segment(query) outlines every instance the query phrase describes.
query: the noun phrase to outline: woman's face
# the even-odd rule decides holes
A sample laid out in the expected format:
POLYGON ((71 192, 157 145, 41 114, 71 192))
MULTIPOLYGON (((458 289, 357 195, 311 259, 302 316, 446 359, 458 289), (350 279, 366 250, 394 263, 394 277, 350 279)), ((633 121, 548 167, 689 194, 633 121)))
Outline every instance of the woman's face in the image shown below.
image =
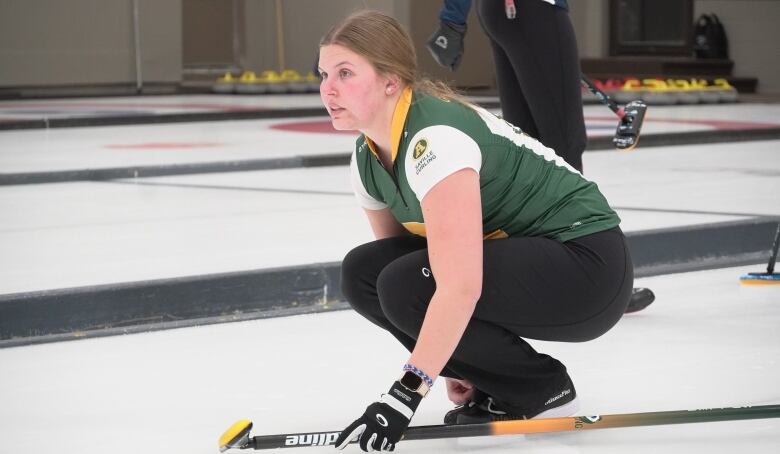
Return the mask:
POLYGON ((333 44, 320 47, 319 68, 322 78, 320 92, 323 103, 331 117, 333 126, 337 130, 357 130, 363 132, 372 127, 376 115, 386 101, 387 78, 380 76, 368 60, 354 52, 342 46, 333 44))

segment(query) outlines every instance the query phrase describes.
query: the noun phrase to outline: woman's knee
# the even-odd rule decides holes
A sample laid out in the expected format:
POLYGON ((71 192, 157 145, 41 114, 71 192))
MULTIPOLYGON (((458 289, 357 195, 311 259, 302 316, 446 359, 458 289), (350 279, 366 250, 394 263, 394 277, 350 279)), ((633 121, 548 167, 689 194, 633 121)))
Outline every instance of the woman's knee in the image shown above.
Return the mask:
POLYGON ((340 286, 342 294, 352 307, 356 308, 366 301, 365 295, 375 293, 372 280, 371 273, 375 276, 377 272, 370 268, 372 243, 367 243, 352 249, 344 258, 341 265, 340 286))
POLYGON ((423 253, 421 257, 417 257, 413 254, 398 260, 387 266, 379 275, 377 281, 377 290, 382 311, 392 324, 416 339, 422 324, 428 304, 435 290, 435 282, 430 272, 430 268, 427 262, 427 254, 423 253))
POLYGON ((378 276, 389 264, 406 255, 425 248, 426 242, 424 238, 407 236, 401 236, 373 241, 359 246, 350 251, 342 261, 341 274, 341 288, 343 296, 354 306, 360 304, 359 300, 367 299, 372 301, 376 300, 376 289, 378 276))

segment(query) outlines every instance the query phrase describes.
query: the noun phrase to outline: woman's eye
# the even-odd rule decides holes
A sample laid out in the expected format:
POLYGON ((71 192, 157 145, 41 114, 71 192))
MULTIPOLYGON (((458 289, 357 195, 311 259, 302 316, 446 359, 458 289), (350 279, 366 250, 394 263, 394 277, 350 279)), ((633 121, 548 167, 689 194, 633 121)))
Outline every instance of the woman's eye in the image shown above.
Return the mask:
POLYGON ((351 74, 350 71, 349 71, 345 69, 341 69, 339 73, 341 77, 346 77, 350 75, 351 74))

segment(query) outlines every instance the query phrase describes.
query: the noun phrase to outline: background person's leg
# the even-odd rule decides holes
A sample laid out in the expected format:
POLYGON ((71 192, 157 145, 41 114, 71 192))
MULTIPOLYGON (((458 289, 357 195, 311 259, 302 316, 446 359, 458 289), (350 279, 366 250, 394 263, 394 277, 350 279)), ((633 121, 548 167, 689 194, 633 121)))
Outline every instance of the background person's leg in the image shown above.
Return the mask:
MULTIPOLYGON (((527 118, 529 111, 536 129, 527 129, 527 133, 549 147, 576 169, 582 171, 582 157, 587 141, 583 112, 580 78, 581 74, 575 34, 567 11, 538 0, 515 0, 517 7, 516 19, 506 19, 503 2, 483 0, 477 3, 477 10, 484 30, 493 43, 501 49, 509 60, 522 94, 522 98, 515 98, 518 92, 509 84, 499 82, 499 90, 504 118, 522 129, 524 123, 528 128, 529 122, 527 118)), ((496 61, 497 75, 500 71, 499 64, 504 65, 496 61)))

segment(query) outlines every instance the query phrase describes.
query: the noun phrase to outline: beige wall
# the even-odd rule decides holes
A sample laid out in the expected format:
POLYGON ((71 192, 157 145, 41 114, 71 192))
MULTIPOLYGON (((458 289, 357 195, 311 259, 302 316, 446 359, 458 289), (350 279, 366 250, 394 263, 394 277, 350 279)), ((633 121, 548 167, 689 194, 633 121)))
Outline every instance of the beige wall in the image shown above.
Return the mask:
POLYGON ((245 3, 245 24, 246 34, 244 67, 254 71, 292 69, 305 73, 312 69, 317 57, 319 40, 333 24, 350 12, 364 7, 384 11, 397 17, 399 13, 405 14, 406 1, 382 0, 286 0, 279 2, 272 0, 252 0, 245 3), (278 18, 276 8, 277 3, 281 3, 281 35, 277 30, 278 18), (280 55, 278 43, 283 41, 284 47, 280 55), (279 68, 282 61, 286 68, 279 68))
POLYGON ((467 32, 464 44, 464 54, 460 65, 456 72, 452 72, 439 66, 434 60, 425 46, 426 41, 438 28, 438 15, 442 4, 441 0, 412 0, 410 5, 408 29, 415 44, 420 72, 430 78, 444 80, 454 86, 461 87, 495 87, 495 72, 493 68, 492 53, 488 39, 482 31, 474 7, 470 12, 467 22, 467 32))
MULTIPOLYGON (((778 47, 780 40, 780 0, 694 0, 694 20, 702 13, 716 13, 725 26, 730 46, 730 56, 734 63, 734 76, 757 77, 759 81, 758 93, 780 93, 780 61, 778 47)), ((604 57, 608 55, 608 22, 609 0, 570 0, 571 14, 578 40, 581 57, 604 57)))
MULTIPOLYGON (((132 0, 0 0, 0 86, 17 86, 134 83, 136 79, 132 0)), ((181 0, 139 0, 143 76, 146 81, 167 82, 180 80, 181 68, 181 0)))
MULTIPOLYGON (((134 0, 0 0, 0 87, 136 83, 132 6, 134 0)), ((449 73, 438 67, 423 48, 423 43, 435 28, 440 0, 283 0, 282 35, 277 34, 276 0, 224 0, 240 3, 245 15, 241 40, 242 56, 237 64, 252 70, 278 69, 282 58, 287 68, 307 73, 312 67, 316 57, 318 40, 332 24, 349 12, 362 7, 378 9, 394 15, 408 28, 417 45, 418 57, 422 71, 462 86, 494 85, 494 78, 489 48, 472 11, 463 64, 457 73, 449 73), (280 35, 284 44, 283 55, 277 50, 280 35)), ((759 77, 759 92, 780 93, 780 63, 776 46, 780 39, 780 0, 695 0, 695 17, 702 12, 716 12, 726 24, 736 75, 759 77)), ((179 83, 182 79, 182 3, 189 0, 139 0, 143 83, 179 83)), ((608 46, 608 0, 571 0, 571 13, 582 57, 606 57, 608 46)))
POLYGON ((780 52, 778 48, 780 41, 780 1, 774 0, 696 0, 694 6, 694 19, 703 13, 715 13, 724 25, 729 41, 730 58, 734 61, 734 76, 757 77, 760 82, 756 90, 760 93, 780 93, 780 52))
POLYGON ((594 58, 606 56, 608 52, 609 46, 608 38, 609 36, 608 24, 609 4, 608 0, 570 0, 570 15, 575 31, 577 38, 580 57, 585 58, 594 58))
POLYGON ((332 25, 351 12, 363 8, 369 8, 383 11, 396 17, 409 31, 415 43, 421 72, 430 76, 449 80, 461 86, 478 86, 493 85, 492 63, 487 40, 480 31, 473 11, 469 18, 469 25, 473 31, 468 35, 467 50, 461 68, 453 74, 437 66, 422 44, 436 29, 441 1, 435 0, 284 0, 282 6, 282 40, 284 44, 284 54, 280 60, 278 46, 276 0, 260 0, 246 3, 246 26, 247 32, 245 69, 256 71, 280 69, 280 61, 284 61, 285 67, 305 73, 312 69, 316 60, 319 40, 332 25))

